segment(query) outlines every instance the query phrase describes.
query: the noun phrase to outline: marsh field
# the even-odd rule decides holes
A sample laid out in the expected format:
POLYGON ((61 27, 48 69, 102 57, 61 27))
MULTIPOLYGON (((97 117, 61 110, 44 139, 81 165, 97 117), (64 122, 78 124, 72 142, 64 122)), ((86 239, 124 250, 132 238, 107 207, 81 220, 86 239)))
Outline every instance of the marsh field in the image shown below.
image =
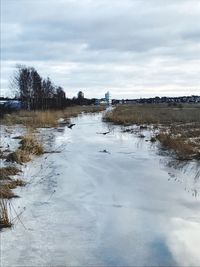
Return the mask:
POLYGON ((199 248, 200 242, 200 105, 122 105, 107 108, 103 107, 75 107, 60 111, 43 111, 31 112, 23 111, 6 115, 1 119, 0 178, 0 214, 1 266, 195 266, 200 266, 199 248))
MULTIPOLYGON (((153 142, 159 140, 163 148, 171 149, 176 155, 180 160, 188 160, 197 158, 198 160, 200 157, 200 105, 181 104, 173 106, 166 105, 162 104, 158 105, 147 105, 121 105, 116 107, 113 111, 108 113, 104 116, 104 120, 106 121, 125 126, 134 125, 139 125, 140 129, 146 129, 150 128, 155 130, 155 132, 152 136, 151 141, 153 142)), ((127 130, 131 132, 131 128, 127 130)))

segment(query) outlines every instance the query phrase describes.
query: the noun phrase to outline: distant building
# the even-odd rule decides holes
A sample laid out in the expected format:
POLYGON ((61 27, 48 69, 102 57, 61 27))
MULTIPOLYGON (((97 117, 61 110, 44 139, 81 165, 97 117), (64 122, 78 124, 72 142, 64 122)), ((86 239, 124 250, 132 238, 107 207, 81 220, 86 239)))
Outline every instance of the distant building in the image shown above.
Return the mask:
POLYGON ((106 94, 105 92, 105 100, 108 105, 110 104, 110 95, 109 90, 106 94))

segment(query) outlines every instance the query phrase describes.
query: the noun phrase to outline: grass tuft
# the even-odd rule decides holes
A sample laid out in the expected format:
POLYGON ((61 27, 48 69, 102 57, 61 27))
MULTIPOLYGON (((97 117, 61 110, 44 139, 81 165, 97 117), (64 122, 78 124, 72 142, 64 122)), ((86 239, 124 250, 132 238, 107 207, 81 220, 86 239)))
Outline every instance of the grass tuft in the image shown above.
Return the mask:
POLYGON ((33 135, 27 135, 21 138, 23 139, 20 141, 20 145, 19 149, 20 149, 34 155, 40 155, 44 153, 44 151, 43 147, 37 140, 33 135))
POLYGON ((188 160, 193 158, 196 154, 196 152, 194 148, 191 144, 184 142, 181 137, 175 137, 169 134, 165 133, 160 133, 157 137, 158 141, 159 140, 163 147, 174 150, 178 156, 179 159, 184 160, 188 160))
POLYGON ((9 166, 10 167, 4 167, 0 168, 0 180, 3 180, 10 179, 10 176, 13 175, 17 175, 20 171, 18 168, 9 166))
POLYGON ((23 180, 19 179, 15 179, 17 180, 13 180, 8 183, 7 184, 8 188, 10 189, 14 189, 19 186, 21 187, 26 185, 26 184, 23 180))
POLYGON ((12 225, 11 221, 9 217, 8 210, 8 200, 4 199, 0 199, 0 229, 4 227, 11 227, 12 225))
POLYGON ((24 136, 23 135, 22 139, 19 144, 20 144, 19 148, 15 151, 8 154, 6 160, 11 162, 15 162, 19 164, 25 163, 30 161, 31 159, 31 155, 40 155, 44 153, 44 151, 43 147, 38 141, 35 136, 31 134, 28 134, 24 136))
POLYGON ((8 186, 6 183, 5 185, 1 185, 0 188, 0 200, 3 199, 10 199, 14 197, 15 197, 15 195, 8 186))
POLYGON ((12 152, 7 155, 6 161, 11 162, 15 162, 19 164, 26 163, 30 161, 31 160, 30 155, 26 150, 18 149, 16 151, 12 152))

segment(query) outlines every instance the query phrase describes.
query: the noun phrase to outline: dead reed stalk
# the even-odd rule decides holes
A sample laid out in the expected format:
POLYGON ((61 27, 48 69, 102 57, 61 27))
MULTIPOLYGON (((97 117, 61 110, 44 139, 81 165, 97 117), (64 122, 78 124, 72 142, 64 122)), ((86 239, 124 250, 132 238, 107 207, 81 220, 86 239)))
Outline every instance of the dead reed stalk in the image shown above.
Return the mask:
POLYGON ((10 218, 9 219, 8 206, 9 204, 7 199, 4 199, 0 198, 0 229, 4 227, 11 227, 12 224, 10 218))

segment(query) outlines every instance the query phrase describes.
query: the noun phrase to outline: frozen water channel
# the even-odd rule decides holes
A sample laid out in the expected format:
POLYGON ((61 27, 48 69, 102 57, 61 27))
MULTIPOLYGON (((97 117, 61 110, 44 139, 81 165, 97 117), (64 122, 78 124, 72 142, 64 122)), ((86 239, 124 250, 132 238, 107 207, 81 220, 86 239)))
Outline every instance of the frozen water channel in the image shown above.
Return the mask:
POLYGON ((121 132, 120 126, 111 126, 101 121, 101 114, 96 115, 84 115, 72 120, 76 124, 71 131, 68 127, 56 129, 47 129, 42 131, 45 144, 51 149, 58 153, 45 154, 35 159, 24 167, 24 177, 28 182, 27 187, 16 189, 21 198, 11 200, 17 213, 23 212, 20 216, 22 223, 17 219, 13 228, 4 230, 1 234, 1 266, 8 266, 100 266, 200 266, 200 210, 199 181, 195 174, 195 165, 178 168, 166 164, 170 159, 163 155, 156 153, 157 149, 150 143, 131 134, 121 132), (96 134, 108 131, 108 127, 111 131, 108 135, 96 134))

